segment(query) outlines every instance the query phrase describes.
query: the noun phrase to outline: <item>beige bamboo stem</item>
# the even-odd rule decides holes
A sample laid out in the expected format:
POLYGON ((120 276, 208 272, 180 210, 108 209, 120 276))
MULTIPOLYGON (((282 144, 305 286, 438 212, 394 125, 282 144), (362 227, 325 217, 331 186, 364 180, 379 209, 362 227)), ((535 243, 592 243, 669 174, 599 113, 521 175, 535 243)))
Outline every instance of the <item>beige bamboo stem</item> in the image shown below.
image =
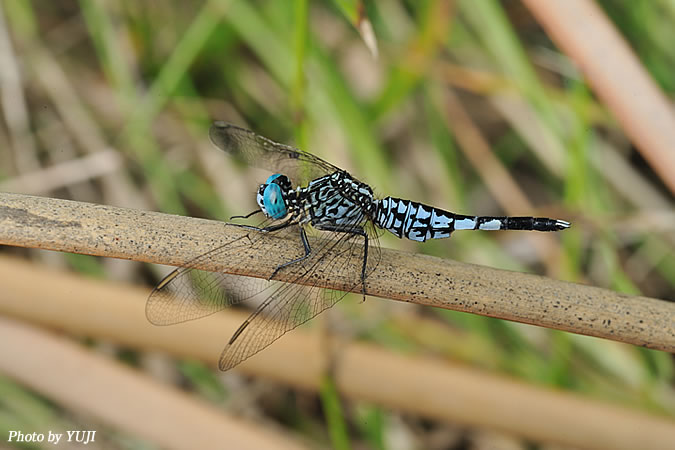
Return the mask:
MULTIPOLYGON (((651 298, 626 295, 600 288, 553 280, 535 275, 494 269, 426 256, 383 249, 380 265, 367 279, 367 292, 374 296, 467 312, 619 341, 675 353, 675 304, 651 298)), ((220 222, 55 199, 0 193, 0 244, 47 249, 173 265, 179 265, 216 247, 225 240, 244 235, 244 230, 220 222)), ((291 255, 298 244, 270 237, 270 245, 264 250, 242 251, 237 259, 215 262, 206 261, 201 269, 219 270, 256 277, 266 277, 273 269, 267 252, 291 255), (244 272, 241 265, 245 259, 249 268, 244 272)), ((319 271, 319 278, 311 279, 322 287, 341 289, 340 279, 319 271)))

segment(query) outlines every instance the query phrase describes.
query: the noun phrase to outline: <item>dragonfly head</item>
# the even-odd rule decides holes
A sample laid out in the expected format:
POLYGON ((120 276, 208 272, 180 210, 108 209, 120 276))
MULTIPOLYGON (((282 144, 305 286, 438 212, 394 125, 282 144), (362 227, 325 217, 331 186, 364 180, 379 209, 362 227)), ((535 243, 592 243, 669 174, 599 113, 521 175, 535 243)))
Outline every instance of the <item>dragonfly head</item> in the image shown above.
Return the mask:
POLYGON ((287 201, 288 195, 292 188, 289 178, 284 175, 278 174, 274 174, 268 178, 264 184, 260 185, 257 195, 257 202, 264 214, 268 217, 275 219, 280 219, 286 216, 288 212, 287 201))

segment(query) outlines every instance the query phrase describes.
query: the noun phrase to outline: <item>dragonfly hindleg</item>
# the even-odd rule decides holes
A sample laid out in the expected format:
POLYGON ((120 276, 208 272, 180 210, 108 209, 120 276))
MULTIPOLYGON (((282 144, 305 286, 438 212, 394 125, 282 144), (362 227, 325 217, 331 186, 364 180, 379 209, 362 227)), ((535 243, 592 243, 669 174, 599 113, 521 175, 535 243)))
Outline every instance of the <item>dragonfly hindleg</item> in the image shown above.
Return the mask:
POLYGON ((365 302, 366 290, 365 285, 367 262, 368 256, 369 238, 367 233, 363 227, 359 226, 343 226, 325 225, 321 225, 316 227, 321 230, 350 234, 356 236, 362 236, 364 239, 364 245, 363 260, 361 272, 361 279, 362 293, 365 302))

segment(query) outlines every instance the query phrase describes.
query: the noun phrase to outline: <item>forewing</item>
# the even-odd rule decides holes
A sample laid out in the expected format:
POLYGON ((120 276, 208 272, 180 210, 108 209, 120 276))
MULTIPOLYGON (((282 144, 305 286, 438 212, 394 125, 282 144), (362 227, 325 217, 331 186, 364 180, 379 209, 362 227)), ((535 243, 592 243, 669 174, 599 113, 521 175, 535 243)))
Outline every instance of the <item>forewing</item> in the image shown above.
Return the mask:
POLYGON ((209 132, 210 139, 215 146, 236 158, 240 158, 249 165, 269 170, 274 173, 280 173, 289 177, 297 184, 304 183, 311 180, 340 170, 339 168, 310 153, 303 152, 293 147, 275 142, 246 129, 220 121, 216 121, 211 126, 209 132))
MULTIPOLYGON (((362 293, 361 271, 363 262, 363 237, 351 234, 331 232, 309 238, 312 252, 310 257, 302 262, 282 269, 284 277, 290 277, 291 282, 277 282, 269 295, 234 334, 223 351, 219 361, 219 368, 224 371, 231 368, 270 345, 284 334, 311 319, 321 312, 333 306, 349 292, 362 293), (318 288, 313 281, 318 278, 327 277, 340 283, 344 290, 331 290, 318 288)), ((366 276, 372 272, 379 263, 380 253, 376 235, 372 235, 366 272, 366 276)))
MULTIPOLYGON (((264 232, 251 231, 247 235, 227 242, 217 248, 194 259, 167 275, 150 294, 146 304, 146 318, 155 325, 170 325, 204 317, 241 302, 255 295, 272 288, 273 284, 263 279, 199 270, 208 261, 210 265, 221 263, 224 268, 231 258, 237 258, 237 253, 246 248, 259 248, 267 243, 264 232)), ((305 253, 300 238, 298 225, 275 232, 275 237, 288 237, 297 240, 297 258, 305 253)), ((271 254, 267 257, 278 265, 287 262, 271 254)), ((242 267, 246 268, 246 262, 242 261, 242 267)))

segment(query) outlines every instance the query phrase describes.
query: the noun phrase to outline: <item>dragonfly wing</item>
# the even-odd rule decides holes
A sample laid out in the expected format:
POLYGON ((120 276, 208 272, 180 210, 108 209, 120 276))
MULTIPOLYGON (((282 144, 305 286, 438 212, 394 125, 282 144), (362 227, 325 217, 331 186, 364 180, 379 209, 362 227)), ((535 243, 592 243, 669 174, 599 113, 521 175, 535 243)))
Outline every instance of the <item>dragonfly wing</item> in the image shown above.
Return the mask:
MULTIPOLYGON (((309 320, 335 304, 349 292, 361 293, 362 289, 361 271, 363 260, 363 237, 345 233, 321 233, 329 237, 310 237, 311 256, 302 262, 282 269, 285 277, 291 276, 291 282, 276 282, 276 286, 234 334, 224 349, 219 360, 219 368, 224 371, 231 368, 270 345, 284 334, 309 320), (316 287, 311 281, 319 277, 327 277, 340 283, 344 290, 329 290, 316 287)), ((379 263, 380 253, 376 240, 370 247, 366 274, 371 273, 379 263)))
POLYGON ((310 288, 295 284, 277 282, 275 292, 263 302, 260 308, 247 319, 232 337, 221 354, 219 361, 219 368, 224 371, 231 368, 270 345, 284 334, 310 319, 323 310, 333 305, 325 305, 320 309, 316 308, 320 304, 324 304, 321 300, 321 290, 317 288, 310 288))
POLYGON ((153 325, 169 325, 188 321, 208 316, 230 306, 240 303, 258 292, 264 291, 269 283, 267 280, 244 277, 222 273, 207 272, 201 270, 180 268, 173 271, 153 290, 146 304, 146 317, 153 325), (245 278, 247 283, 242 283, 245 278))
MULTIPOLYGON (((228 260, 239 257, 236 255, 244 249, 262 247, 267 242, 264 238, 267 233, 252 231, 246 235, 229 241, 215 249, 199 256, 167 275, 150 294, 146 304, 146 318, 155 325, 169 325, 204 317, 241 302, 271 288, 272 284, 264 279, 238 276, 225 273, 199 270, 208 263, 211 267, 221 262, 223 267, 231 266, 228 260)), ((304 249, 299 237, 299 230, 296 225, 273 233, 275 237, 297 239, 296 258, 304 255, 304 249)), ((279 259, 272 262, 279 265, 287 261, 279 259)), ((268 258, 276 258, 271 253, 268 258)), ((242 267, 247 268, 244 261, 242 267)))
POLYGON ((213 144, 220 149, 236 158, 240 158, 249 165, 269 170, 274 173, 280 173, 288 176, 297 183, 306 181, 339 171, 340 169, 318 157, 290 146, 278 143, 243 128, 217 120, 210 128, 209 135, 213 144))

